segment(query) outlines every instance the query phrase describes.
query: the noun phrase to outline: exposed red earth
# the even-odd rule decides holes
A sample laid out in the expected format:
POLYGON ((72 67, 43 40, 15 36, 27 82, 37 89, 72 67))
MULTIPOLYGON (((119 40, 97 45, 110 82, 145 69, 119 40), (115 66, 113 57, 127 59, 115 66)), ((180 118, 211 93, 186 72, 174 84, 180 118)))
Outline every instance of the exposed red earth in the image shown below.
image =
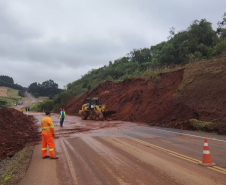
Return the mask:
MULTIPOLYGON (((41 129, 40 125, 41 119, 46 115, 43 113, 29 113, 28 117, 27 114, 12 108, 9 109, 0 109, 0 159, 4 159, 7 157, 11 157, 17 152, 23 149, 27 143, 34 144, 39 144, 41 141, 41 129)), ((59 119, 57 119, 58 114, 52 114, 53 124, 54 122, 56 132, 55 139, 63 137, 72 137, 76 134, 85 132, 89 132, 99 130, 117 127, 121 124, 115 121, 107 122, 101 122, 97 123, 94 121, 85 120, 81 121, 79 117, 74 118, 66 117, 67 125, 61 128, 59 124, 59 119), (81 122, 81 124, 77 123, 81 122)))
MULTIPOLYGON (((60 107, 66 109, 67 115, 76 115, 78 116, 66 116, 64 127, 60 127, 58 116, 60 108, 56 110, 52 117, 56 131, 55 142, 55 150, 60 159, 56 161, 40 159, 41 144, 35 146, 31 164, 27 174, 21 184, 30 184, 30 182, 53 182, 53 178, 59 184, 73 184, 68 166, 74 170, 74 174, 80 184, 87 184, 87 182, 101 182, 105 184, 146 184, 150 182, 157 184, 204 184, 208 182, 212 184, 224 184, 225 180, 225 137, 214 134, 168 129, 161 129, 157 127, 150 127, 146 125, 153 125, 183 129, 194 129, 189 122, 190 118, 206 121, 211 121, 218 133, 225 134, 226 108, 226 63, 226 59, 204 61, 183 67, 185 68, 174 72, 165 73, 152 77, 128 79, 122 82, 114 83, 109 81, 102 84, 92 91, 81 96, 70 100, 60 107), (106 104, 107 109, 118 112, 104 121, 83 120, 79 117, 78 112, 89 97, 100 97, 100 104, 106 104), (163 152, 163 150, 151 148, 152 144, 198 160, 202 159, 203 137, 208 137, 212 158, 219 165, 214 169, 204 168, 194 163, 171 156, 171 152, 163 152), (48 166, 52 169, 44 171, 44 166, 48 166), (145 146, 144 142, 151 142, 149 147, 145 146), (218 174, 220 167, 222 171, 218 174)), ((32 113, 34 117, 22 113, 13 109, 1 109, 0 114, 0 159, 10 156, 24 147, 27 142, 40 141, 41 137, 40 121, 44 117, 44 113, 32 113)))
MULTIPOLYGON (((80 97, 71 99, 61 106, 66 110, 67 114, 72 115, 79 115, 78 113, 84 103, 86 103, 86 98, 90 98, 97 97, 101 99, 100 104, 105 104, 108 110, 116 111, 117 113, 111 116, 112 119, 119 120, 124 120, 149 123, 151 125, 184 129, 194 129, 189 122, 189 119, 193 119, 216 122, 217 125, 213 125, 212 128, 207 128, 207 131, 215 131, 221 134, 226 134, 226 129, 225 124, 220 124, 226 122, 226 61, 225 57, 220 59, 217 59, 199 62, 191 65, 185 65, 183 69, 173 72, 165 73, 149 78, 138 78, 128 79, 122 82, 115 83, 108 81, 100 85, 88 93, 84 94, 80 97)), ((55 111, 59 112, 60 108, 55 111)))
MULTIPOLYGON (((83 104, 86 103, 86 98, 95 97, 100 98, 100 104, 105 104, 108 110, 116 111, 117 113, 111 116, 111 119, 118 120, 149 123, 147 124, 165 127, 170 127, 182 129, 194 129, 189 123, 189 119, 194 118, 200 120, 214 122, 213 126, 205 131, 215 131, 220 134, 226 134, 226 128, 225 124, 226 118, 226 58, 205 61, 196 63, 191 65, 187 65, 182 69, 174 72, 164 73, 154 77, 128 79, 122 82, 116 83, 108 81, 100 85, 95 89, 77 98, 73 98, 62 105, 68 115, 77 115, 83 104)), ((37 132, 34 125, 35 119, 30 116, 24 115, 21 111, 17 111, 13 109, 0 109, 0 123, 1 127, 0 132, 0 159, 10 156, 23 148, 26 142, 30 142, 40 140, 41 130, 37 132)), ((88 131, 84 128, 75 128, 74 132, 88 131)), ((59 108, 54 112, 59 113, 59 108)), ((15 107, 19 109, 21 107, 15 107)))
POLYGON ((41 134, 37 130, 37 126, 35 126, 36 119, 32 116, 28 116, 24 114, 20 111, 19 111, 12 108, 8 109, 0 109, 0 159, 4 159, 4 158, 13 156, 14 154, 24 148, 25 144, 29 142, 33 142, 38 141, 41 139, 41 134))
POLYGON ((95 89, 90 92, 85 94, 77 99, 72 99, 62 106, 66 109, 68 114, 77 115, 82 105, 86 102, 86 98, 91 97, 100 97, 100 104, 106 104, 107 109, 118 112, 111 118, 116 119, 132 121, 138 121, 151 123, 156 122, 168 122, 175 119, 182 120, 191 118, 196 117, 195 112, 196 111, 182 104, 177 104, 173 101, 174 95, 183 78, 184 69, 174 72, 161 74, 155 78, 146 80, 141 78, 135 79, 128 79, 122 82, 116 83, 109 81, 105 82, 95 89), (175 115, 178 111, 178 106, 182 114, 176 118, 175 115), (170 112, 169 116, 165 116, 165 112, 170 112))
POLYGON ((118 112, 111 118, 121 120, 134 121, 145 122, 153 124, 160 123, 162 124, 177 120, 180 121, 187 120, 191 118, 197 118, 196 110, 189 107, 179 102, 174 101, 174 96, 183 78, 184 71, 183 69, 175 72, 161 74, 157 77, 153 79, 148 79, 148 80, 139 78, 137 79, 128 79, 122 82, 116 84, 110 81, 104 83, 89 93, 85 94, 77 99, 72 99, 62 106, 66 109, 68 114, 77 115, 79 110, 85 102, 87 97, 98 97, 101 99, 100 103, 105 104, 108 110, 112 110, 118 112))

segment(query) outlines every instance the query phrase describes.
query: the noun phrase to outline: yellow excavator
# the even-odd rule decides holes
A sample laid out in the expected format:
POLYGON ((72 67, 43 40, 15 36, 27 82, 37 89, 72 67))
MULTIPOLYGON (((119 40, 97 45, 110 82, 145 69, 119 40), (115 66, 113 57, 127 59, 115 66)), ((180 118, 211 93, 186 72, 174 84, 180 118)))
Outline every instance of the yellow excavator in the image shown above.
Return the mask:
POLYGON ((110 111, 106 110, 106 106, 104 105, 99 105, 99 99, 97 98, 87 98, 87 103, 82 105, 82 110, 79 110, 79 113, 82 119, 83 120, 87 120, 87 118, 94 120, 99 120, 103 121, 107 115, 110 115, 116 113, 116 111, 110 111))

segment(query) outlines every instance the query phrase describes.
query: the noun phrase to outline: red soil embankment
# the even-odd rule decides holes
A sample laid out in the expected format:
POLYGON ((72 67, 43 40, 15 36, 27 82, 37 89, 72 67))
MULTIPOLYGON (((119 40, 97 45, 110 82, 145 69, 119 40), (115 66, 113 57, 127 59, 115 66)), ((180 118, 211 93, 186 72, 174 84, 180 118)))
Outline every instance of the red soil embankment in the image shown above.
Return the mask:
MULTIPOLYGON (((226 134, 226 58, 220 58, 202 61, 196 63, 184 65, 184 69, 173 72, 165 73, 146 79, 141 78, 133 79, 128 79, 122 82, 116 83, 108 81, 100 85, 95 89, 88 93, 84 94, 78 98, 72 98, 60 107, 66 109, 66 113, 70 115, 77 115, 83 104, 86 104, 86 98, 90 98, 97 97, 101 99, 100 104, 105 104, 108 110, 116 111, 117 113, 111 116, 112 119, 124 120, 149 123, 151 125, 184 129, 200 130, 204 131, 215 132, 221 134, 226 134), (193 118, 203 122, 202 129, 198 122, 195 126, 192 122, 195 121, 189 119, 193 118), (211 124, 208 123, 205 127, 205 122, 211 122, 211 124)), ((59 109, 55 111, 58 113, 59 109)))
MULTIPOLYGON (((181 102, 174 101, 174 95, 176 92, 183 79, 184 69, 173 72, 160 74, 160 75, 147 80, 141 78, 133 79, 128 79, 122 82, 116 83, 109 81, 105 82, 89 93, 87 93, 76 99, 71 99, 62 106, 66 110, 67 114, 74 115, 79 115, 78 113, 84 103, 86 103, 86 98, 91 98, 96 97, 100 98, 100 104, 105 104, 108 110, 112 110, 118 112, 111 117, 114 119, 143 122, 144 122, 156 125, 161 124, 161 126, 168 123, 172 121, 182 121, 198 117, 196 110, 189 107, 185 105, 181 102)), ((56 110, 57 113, 60 110, 56 110)))
POLYGON ((12 108, 8 109, 0 109, 0 159, 4 159, 4 158, 13 156, 15 152, 17 152, 24 148, 25 144, 29 142, 36 141, 40 140, 40 133, 36 131, 36 127, 34 125, 35 121, 36 121, 33 116, 28 116, 28 117, 21 112, 12 108))
POLYGON ((207 61, 203 61, 188 65, 185 68, 183 79, 181 84, 178 89, 177 94, 178 94, 177 101, 182 102, 193 109, 196 109, 199 115, 200 120, 208 121, 212 121, 226 123, 226 58, 221 58, 219 59, 212 59, 207 61))

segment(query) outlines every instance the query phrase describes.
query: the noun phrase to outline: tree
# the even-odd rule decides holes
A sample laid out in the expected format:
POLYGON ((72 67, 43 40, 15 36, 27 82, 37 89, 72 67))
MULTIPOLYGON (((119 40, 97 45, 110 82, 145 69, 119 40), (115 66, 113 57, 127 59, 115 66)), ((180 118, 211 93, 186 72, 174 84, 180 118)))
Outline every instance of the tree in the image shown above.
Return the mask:
POLYGON ((38 82, 35 82, 31 84, 30 85, 28 88, 28 92, 31 93, 38 93, 39 91, 39 87, 37 83, 38 82))
POLYGON ((194 38, 198 40, 198 44, 202 44, 201 43, 207 46, 212 46, 213 42, 213 39, 216 34, 214 30, 212 28, 212 23, 206 21, 206 19, 201 19, 201 21, 196 20, 190 25, 188 35, 189 35, 189 39, 194 39, 194 38))
POLYGON ((31 93, 33 94, 35 98, 39 97, 39 94, 37 92, 33 92, 35 93, 31 93))
POLYGON ((4 81, 5 82, 10 84, 14 84, 14 82, 13 78, 5 75, 0 75, 0 80, 4 81))
POLYGON ((169 33, 171 34, 166 38, 169 40, 174 37, 175 33, 175 28, 173 26, 172 29, 171 27, 169 33))
POLYGON ((24 97, 24 91, 20 90, 18 93, 19 96, 24 97))
POLYGON ((88 91, 92 90, 91 89, 91 84, 90 82, 87 86, 88 91))
POLYGON ((50 80, 45 81, 41 84, 40 84, 36 82, 32 83, 28 88, 28 92, 32 93, 34 95, 35 92, 37 94, 35 95, 42 96, 51 96, 51 97, 55 96, 55 95, 60 93, 63 90, 59 89, 58 88, 58 84, 54 82, 54 81, 50 79, 50 80))
POLYGON ((225 11, 223 17, 222 15, 223 20, 222 21, 218 21, 218 22, 217 25, 218 23, 217 33, 220 37, 222 40, 226 37, 226 13, 225 11))

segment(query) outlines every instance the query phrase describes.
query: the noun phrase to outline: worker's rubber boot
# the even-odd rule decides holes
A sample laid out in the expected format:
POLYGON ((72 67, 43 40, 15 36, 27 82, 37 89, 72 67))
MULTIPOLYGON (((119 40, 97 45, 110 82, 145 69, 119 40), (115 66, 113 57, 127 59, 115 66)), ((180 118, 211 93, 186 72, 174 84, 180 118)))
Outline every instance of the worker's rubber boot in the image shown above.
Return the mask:
POLYGON ((58 159, 58 157, 50 157, 50 159, 58 159))
POLYGON ((42 159, 50 158, 50 156, 44 156, 46 157, 42 157, 42 159))

